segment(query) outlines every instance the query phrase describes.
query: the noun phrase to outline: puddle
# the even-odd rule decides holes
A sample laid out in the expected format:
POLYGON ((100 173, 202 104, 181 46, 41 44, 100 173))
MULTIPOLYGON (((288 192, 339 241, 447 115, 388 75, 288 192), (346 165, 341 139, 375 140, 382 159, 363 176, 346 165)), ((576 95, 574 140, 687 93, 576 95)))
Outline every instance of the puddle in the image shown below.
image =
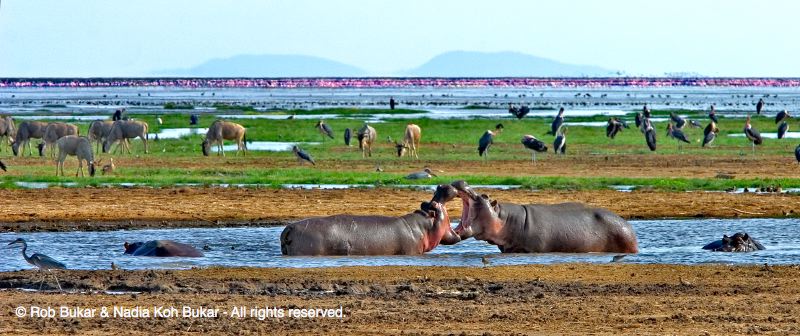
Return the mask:
MULTIPOLYGON (((319 142, 286 142, 264 141, 254 141, 250 142, 247 142, 247 151, 291 151, 293 146, 298 145, 302 147, 308 145, 319 145, 319 142)), ((237 150, 237 144, 231 144, 223 146, 224 151, 228 152, 232 152, 237 150)), ((217 152, 218 150, 216 146, 212 146, 212 152, 217 152)))
POLYGON ((207 128, 168 128, 166 129, 162 129, 157 133, 151 133, 148 135, 150 139, 154 139, 156 136, 160 139, 178 139, 187 136, 196 135, 205 136, 208 130, 207 128))

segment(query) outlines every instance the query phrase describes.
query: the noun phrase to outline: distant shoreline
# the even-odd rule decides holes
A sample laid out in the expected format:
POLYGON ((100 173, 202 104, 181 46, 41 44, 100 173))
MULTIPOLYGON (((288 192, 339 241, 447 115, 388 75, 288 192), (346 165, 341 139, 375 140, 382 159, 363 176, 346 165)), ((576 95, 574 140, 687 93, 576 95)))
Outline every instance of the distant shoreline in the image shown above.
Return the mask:
POLYGON ((460 78, 428 77, 307 77, 267 78, 182 78, 174 77, 148 78, 144 77, 130 78, 45 78, 0 78, 0 88, 93 88, 116 87, 171 87, 194 88, 370 88, 395 88, 422 87, 445 88, 506 87, 691 87, 800 87, 800 78, 714 77, 673 78, 661 77, 505 77, 489 78, 467 77, 460 78))

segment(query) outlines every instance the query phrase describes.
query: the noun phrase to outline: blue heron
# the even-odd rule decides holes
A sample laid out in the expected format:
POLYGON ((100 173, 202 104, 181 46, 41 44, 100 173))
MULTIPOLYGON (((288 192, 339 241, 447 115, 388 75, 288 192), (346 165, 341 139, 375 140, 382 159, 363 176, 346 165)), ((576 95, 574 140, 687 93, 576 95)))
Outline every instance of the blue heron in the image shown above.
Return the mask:
POLYGON ((747 116, 745 127, 743 131, 745 135, 752 144, 753 153, 755 153, 755 145, 762 145, 763 140, 760 134, 756 129, 752 127, 751 122, 751 118, 749 114, 747 116))
POLYGON ((521 140, 521 143, 528 149, 532 150, 532 161, 536 163, 536 152, 546 152, 548 149, 544 142, 538 139, 531 135, 524 135, 521 140))
POLYGON ((437 177, 437 175, 433 174, 431 170, 431 169, 427 167, 423 169, 423 171, 412 173, 406 176, 405 179, 411 179, 409 180, 418 179, 426 179, 434 177, 437 177))
POLYGON ((719 129, 717 127, 715 122, 712 121, 705 127, 704 132, 704 138, 702 143, 702 147, 705 147, 707 145, 711 146, 710 145, 715 139, 716 138, 716 134, 719 133, 719 129))
POLYGON ((504 126, 501 124, 497 124, 494 131, 490 130, 486 131, 479 140, 479 144, 478 148, 479 156, 483 156, 485 160, 488 159, 488 150, 493 142, 493 138, 503 130, 504 126))
POLYGON ((557 135, 557 133, 563 124, 564 122, 564 114, 565 110, 562 106, 558 113, 554 118, 551 124, 551 130, 546 134, 553 135, 557 135))
POLYGON ((324 123, 324 120, 320 119, 315 126, 318 130, 322 136, 323 141, 325 141, 325 137, 326 135, 332 139, 334 139, 333 132, 333 131, 330 126, 324 123))
MULTIPOLYGON (((25 240, 21 238, 19 238, 7 245, 11 247, 22 245, 21 253, 26 262, 37 267, 41 271, 46 271, 56 279, 59 289, 62 290, 60 283, 55 274, 51 272, 54 269, 67 269, 66 265, 52 258, 42 254, 35 253, 29 257, 26 253, 27 248, 27 244, 25 240)), ((40 291, 47 274, 44 274, 40 283, 39 289, 40 291)))
POLYGON ((783 110, 776 115, 775 119, 775 123, 777 124, 780 122, 786 121, 786 119, 791 118, 791 116, 787 110, 783 110))
POLYGON ((719 122, 717 117, 716 114, 715 105, 713 104, 712 103, 710 111, 708 115, 709 117, 714 123, 718 123, 719 122))
POLYGON ((782 121, 780 125, 779 126, 777 135, 778 139, 783 139, 788 130, 789 126, 789 125, 787 121, 782 121))
POLYGON ((760 114, 763 109, 763 108, 765 104, 765 100, 764 102, 763 98, 760 98, 758 102, 757 101, 756 110, 757 114, 760 114))
POLYGON ((292 146, 292 150, 294 154, 297 158, 299 163, 302 164, 306 161, 310 162, 312 165, 316 165, 314 160, 308 153, 301 149, 296 145, 292 146))
POLYGON ((643 125, 642 129, 643 127, 646 142, 648 146, 651 151, 656 151, 656 132, 651 123, 649 119, 645 119, 643 125))
POLYGON ((556 133, 556 137, 554 141, 553 146, 555 152, 557 155, 560 151, 561 154, 565 154, 566 148, 566 137, 567 129, 563 126, 559 128, 559 129, 556 133))

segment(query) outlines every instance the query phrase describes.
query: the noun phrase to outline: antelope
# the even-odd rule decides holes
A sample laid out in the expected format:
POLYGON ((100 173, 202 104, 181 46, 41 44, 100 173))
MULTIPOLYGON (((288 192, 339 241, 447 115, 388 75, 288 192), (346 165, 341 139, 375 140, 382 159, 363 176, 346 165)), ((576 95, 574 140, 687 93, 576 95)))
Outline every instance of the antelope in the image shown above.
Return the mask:
POLYGON ((414 124, 408 124, 405 130, 404 139, 402 143, 396 143, 396 146, 398 157, 401 157, 405 155, 407 150, 409 153, 409 157, 413 157, 419 159, 417 150, 419 146, 421 135, 421 130, 419 126, 414 124))
POLYGON ((57 176, 61 175, 65 176, 63 169, 64 161, 68 155, 76 156, 78 160, 78 170, 76 173, 77 177, 79 172, 81 177, 84 177, 83 166, 83 161, 86 160, 90 176, 95 176, 95 168, 91 143, 88 138, 75 135, 67 135, 57 140, 56 145, 59 150, 57 162, 57 176))
POLYGON ((4 116, 0 118, 0 138, 5 137, 6 142, 9 146, 14 142, 14 138, 16 135, 16 128, 14 120, 11 116, 4 116))
POLYGON ((204 156, 209 156, 210 147, 215 144, 218 146, 218 155, 225 156, 223 145, 224 140, 235 140, 237 143, 237 148, 236 155, 241 150, 245 156, 247 150, 246 143, 246 128, 239 124, 222 120, 216 120, 209 128, 207 133, 201 145, 202 151, 204 156))
MULTIPOLYGON (((96 141, 96 151, 98 154, 101 153, 101 149, 102 143, 108 135, 113 125, 114 121, 107 120, 103 121, 99 120, 94 120, 90 125, 88 132, 88 137, 90 141, 96 141)), ((124 143, 125 142, 124 146, 129 148, 129 142, 127 138, 123 139, 124 143)))
POLYGON ((377 134, 375 129, 367 124, 364 124, 361 129, 359 129, 357 133, 357 137, 359 142, 359 148, 362 152, 362 158, 366 158, 367 154, 371 157, 371 147, 377 137, 377 134))
POLYGON ((30 144, 30 139, 34 138, 41 139, 48 124, 47 122, 31 121, 25 121, 20 123, 16 133, 15 139, 12 145, 12 150, 15 156, 24 154, 24 146, 27 144, 29 151, 29 155, 32 155, 32 148, 30 144), (23 150, 21 154, 20 154, 19 149, 22 145, 23 150))
POLYGON ((125 139, 130 139, 138 137, 142 139, 144 146, 145 154, 148 154, 148 146, 147 142, 149 137, 148 132, 148 125, 145 121, 123 120, 114 121, 112 126, 106 138, 103 143, 103 153, 107 153, 113 144, 118 141, 122 141, 120 146, 123 146, 123 152, 126 147, 129 154, 131 153, 130 146, 126 145, 125 139))
POLYGON ((79 131, 77 125, 58 122, 54 122, 49 124, 48 124, 44 131, 43 140, 43 145, 39 145, 40 156, 43 156, 45 151, 50 151, 50 157, 55 158, 55 144, 57 140, 66 135, 79 135, 79 131))

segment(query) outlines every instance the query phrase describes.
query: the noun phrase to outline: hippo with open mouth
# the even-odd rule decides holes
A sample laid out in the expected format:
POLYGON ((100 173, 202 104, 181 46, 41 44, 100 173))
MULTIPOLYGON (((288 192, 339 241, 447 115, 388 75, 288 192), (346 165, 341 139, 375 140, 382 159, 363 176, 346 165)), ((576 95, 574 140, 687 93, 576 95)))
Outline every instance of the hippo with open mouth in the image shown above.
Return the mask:
POLYGON ((153 241, 131 243, 125 242, 124 246, 125 250, 124 254, 129 254, 135 256, 160 257, 204 257, 204 254, 192 246, 185 244, 169 240, 151 240, 153 241))
POLYGON ((364 216, 352 215, 338 215, 305 219, 289 224, 283 231, 280 237, 282 254, 291 256, 308 255, 419 255, 430 251, 440 244, 455 244, 461 240, 451 227, 449 217, 443 203, 454 198, 455 192, 434 194, 434 200, 430 202, 423 202, 420 208, 409 214, 397 217, 368 215, 364 216))
POLYGON ((638 245, 635 233, 631 225, 619 216, 605 209, 588 207, 579 203, 567 203, 551 205, 499 203, 485 195, 480 195, 470 188, 465 181, 456 181, 450 185, 457 190, 458 196, 462 199, 463 207, 461 222, 455 230, 462 240, 471 237, 497 245, 502 253, 533 253, 556 252, 580 253, 593 252, 638 253, 638 245))
POLYGON ((738 232, 731 236, 723 235, 722 239, 710 243, 702 247, 702 249, 717 252, 749 252, 761 250, 765 250, 764 246, 746 233, 742 232, 738 232))

